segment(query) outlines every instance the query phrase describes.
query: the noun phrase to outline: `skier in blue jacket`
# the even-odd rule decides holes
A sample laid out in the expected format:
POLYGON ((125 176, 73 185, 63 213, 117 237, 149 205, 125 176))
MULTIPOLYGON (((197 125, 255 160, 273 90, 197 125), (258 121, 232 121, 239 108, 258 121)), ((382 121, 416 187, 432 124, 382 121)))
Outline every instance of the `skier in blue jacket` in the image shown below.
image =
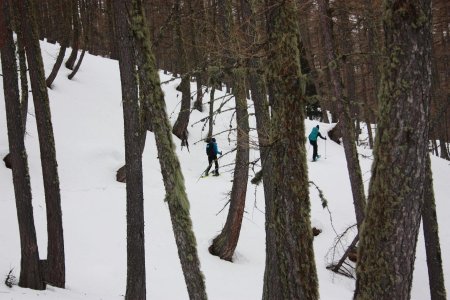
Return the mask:
POLYGON ((318 155, 318 151, 317 138, 319 137, 325 140, 328 138, 322 136, 319 131, 319 126, 318 124, 315 128, 314 126, 309 136, 309 141, 310 143, 313 147, 313 156, 312 160, 315 161, 317 161, 315 160, 321 156, 318 155))
POLYGON ((206 153, 208 156, 208 161, 209 165, 205 172, 204 176, 208 176, 210 170, 212 166, 213 160, 215 163, 215 169, 213 172, 214 177, 219 175, 219 168, 217 156, 218 154, 222 155, 222 152, 218 150, 218 148, 215 137, 214 139, 213 137, 210 142, 207 144, 206 149, 206 153))

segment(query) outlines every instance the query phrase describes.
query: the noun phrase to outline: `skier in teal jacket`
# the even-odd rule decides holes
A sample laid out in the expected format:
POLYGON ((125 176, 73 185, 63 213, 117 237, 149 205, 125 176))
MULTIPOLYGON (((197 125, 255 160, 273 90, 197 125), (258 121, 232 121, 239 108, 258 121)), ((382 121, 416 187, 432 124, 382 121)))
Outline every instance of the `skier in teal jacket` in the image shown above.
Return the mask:
POLYGON ((318 124, 315 128, 314 126, 309 136, 309 141, 310 143, 313 147, 313 156, 312 161, 316 161, 320 156, 318 155, 318 151, 317 138, 319 137, 325 140, 328 138, 322 136, 319 131, 319 126, 318 124))

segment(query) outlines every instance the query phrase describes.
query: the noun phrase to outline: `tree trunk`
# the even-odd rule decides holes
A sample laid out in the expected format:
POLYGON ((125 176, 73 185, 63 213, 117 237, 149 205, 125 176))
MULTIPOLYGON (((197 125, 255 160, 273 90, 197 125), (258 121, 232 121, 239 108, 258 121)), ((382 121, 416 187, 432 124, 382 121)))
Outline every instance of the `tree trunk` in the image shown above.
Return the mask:
POLYGON ((212 138, 213 134, 214 120, 214 102, 215 88, 213 85, 211 88, 210 94, 209 113, 209 121, 208 134, 207 138, 209 139, 212 138))
POLYGON ((234 95, 236 103, 237 142, 237 150, 235 167, 230 202, 230 207, 225 225, 221 233, 213 241, 209 249, 210 253, 217 256, 225 260, 231 261, 239 239, 240 232, 245 205, 246 194, 247 190, 249 161, 249 126, 245 88, 245 70, 241 68, 234 71, 234 95))
POLYGON ((370 184, 368 205, 359 247, 355 299, 410 299, 416 244, 422 210, 426 177, 426 158, 428 154, 428 126, 431 80, 431 0, 411 1, 384 1, 384 17, 383 22, 385 38, 384 44, 385 50, 380 99, 380 110, 374 155, 375 159, 372 168, 372 176, 370 184))
POLYGON ((442 125, 440 130, 441 134, 441 138, 439 139, 440 147, 440 157, 447 160, 450 160, 449 154, 446 145, 446 140, 443 136, 442 132, 446 132, 444 131, 448 129, 446 127, 442 125))
POLYGON ((433 187, 431 164, 429 155, 426 156, 426 172, 424 202, 422 213, 423 223, 423 230, 424 234, 427 260, 431 300, 446 300, 446 291, 444 281, 444 276, 438 229, 438 225, 433 187))
POLYGON ((32 2, 28 0, 20 0, 18 5, 21 14, 19 26, 24 34, 26 47, 26 55, 28 63, 38 132, 46 203, 47 219, 48 245, 47 257, 48 271, 45 275, 45 281, 54 286, 64 288, 65 284, 65 263, 64 244, 62 220, 61 202, 55 145, 50 110, 49 100, 45 80, 44 70, 36 26, 32 2))
POLYGON ((173 134, 177 136, 182 142, 182 147, 187 145, 188 132, 187 128, 189 123, 190 113, 191 94, 190 83, 190 76, 188 73, 188 64, 181 26, 181 0, 176 0, 174 5, 175 25, 174 41, 177 46, 178 56, 178 67, 180 68, 181 78, 181 82, 178 88, 182 94, 180 112, 172 130, 173 134))
MULTIPOLYGON (((259 148, 261 160, 265 205, 266 256, 265 269, 264 276, 263 299, 272 299, 276 298, 277 287, 281 285, 278 273, 278 262, 276 254, 276 236, 272 224, 274 224, 276 219, 273 202, 274 185, 273 174, 273 159, 270 147, 270 128, 271 124, 268 99, 267 98, 267 90, 264 76, 259 73, 264 69, 261 59, 255 58, 250 58, 249 63, 250 69, 248 73, 248 81, 251 92, 251 96, 254 106, 259 148)), ((264 40, 261 33, 264 29, 264 24, 263 15, 261 12, 264 8, 263 1, 257 0, 247 2, 243 2, 243 20, 250 19, 250 24, 245 30, 247 34, 246 38, 248 43, 260 43, 264 40)))
POLYGON ((325 50, 330 73, 334 96, 337 100, 337 109, 339 116, 339 123, 343 126, 341 131, 343 138, 343 142, 344 148, 350 180, 358 229, 359 230, 364 219, 364 213, 366 204, 361 172, 355 141, 355 129, 350 116, 350 106, 349 99, 344 97, 340 74, 340 70, 336 55, 335 48, 333 44, 331 24, 331 19, 327 18, 328 6, 326 0, 318 0, 319 14, 323 32, 325 50))
POLYGON ((142 157, 140 149, 140 132, 140 118, 138 96, 138 86, 136 70, 136 61, 132 28, 130 22, 130 17, 122 12, 130 9, 132 4, 131 0, 124 1, 120 0, 113 0, 113 9, 117 38, 117 46, 121 79, 124 121, 125 147, 125 159, 127 203, 127 285, 125 299, 146 299, 145 247, 144 244, 144 210, 142 162, 142 157))
POLYGON ((80 38, 80 25, 78 9, 78 0, 71 0, 72 18, 73 29, 72 44, 72 50, 70 55, 65 64, 66 68, 72 70, 74 66, 78 53, 80 38))
POLYGON ((166 112, 165 107, 164 96, 160 84, 159 76, 155 67, 155 60, 150 41, 150 35, 144 14, 141 0, 132 0, 133 6, 131 14, 131 23, 137 47, 143 54, 143 73, 147 77, 143 79, 148 83, 152 97, 149 97, 151 112, 151 118, 153 126, 160 165, 166 192, 166 200, 168 204, 180 261, 185 279, 190 299, 207 299, 204 279, 200 267, 196 246, 196 241, 192 226, 189 210, 189 203, 185 189, 184 180, 171 136, 171 127, 166 112))
POLYGON ((46 86, 49 88, 51 88, 52 84, 58 73, 64 59, 65 54, 67 47, 66 45, 61 44, 60 46, 60 50, 59 52, 55 63, 50 74, 46 80, 46 86))
POLYGON ((68 79, 72 80, 74 76, 75 76, 79 69, 83 60, 86 50, 84 49, 83 49, 78 61, 73 70, 68 76, 68 79))
POLYGON ((69 19, 70 21, 68 10, 70 7, 70 5, 67 7, 66 3, 63 3, 63 0, 59 0, 59 9, 63 20, 63 24, 60 24, 62 33, 60 39, 60 49, 55 63, 50 74, 46 80, 46 84, 48 88, 51 88, 52 84, 56 77, 58 73, 63 62, 66 50, 69 43, 70 31, 70 26, 69 19))
MULTIPOLYGON (((268 293, 277 291, 277 286, 280 286, 278 271, 277 267, 278 263, 277 256, 275 255, 276 245, 276 239, 275 232, 272 226, 276 219, 273 203, 274 183, 272 175, 273 173, 273 158, 270 149, 270 116, 264 80, 262 76, 258 75, 256 71, 251 71, 249 81, 251 89, 251 94, 254 105, 257 130, 260 154, 262 166, 265 204, 265 215, 266 219, 265 223, 266 237, 266 258, 264 278, 263 299, 273 299, 277 296, 274 294, 269 296, 268 293)), ((255 67, 261 67, 260 63, 256 62, 252 65, 255 67)))
MULTIPOLYGON (((17 52, 19 57, 19 61, 20 83, 21 87, 20 89, 21 93, 20 108, 22 116, 21 118, 23 123, 23 133, 22 137, 25 138, 27 117, 28 111, 28 87, 27 70, 26 59, 23 34, 20 30, 19 26, 15 26, 17 37, 17 52)), ((12 7, 13 17, 10 21, 14 20, 14 24, 18 24, 18 17, 19 19, 17 8, 16 6, 12 7)), ((11 157, 9 153, 3 159, 7 168, 12 168, 11 157)))
POLYGON ((272 97, 272 147, 274 162, 273 167, 274 188, 273 206, 275 217, 274 223, 269 225, 274 228, 276 239, 276 249, 270 249, 266 251, 275 251, 278 261, 279 286, 273 286, 277 291, 267 291, 267 299, 319 299, 317 276, 313 248, 313 237, 310 219, 310 201, 309 197, 304 125, 306 100, 302 90, 303 80, 300 70, 298 40, 299 34, 296 11, 296 1, 290 0, 281 2, 274 0, 266 1, 268 33, 268 57, 267 66, 268 82, 272 97))
POLYGON ((23 130, 22 114, 20 108, 15 49, 11 24, 9 1, 0 1, 0 8, 3 15, 2 22, 6 22, 1 26, 6 26, 5 44, 1 49, 1 55, 5 106, 8 131, 9 147, 13 167, 12 171, 20 238, 21 250, 21 264, 20 271, 19 286, 39 290, 45 290, 45 283, 40 272, 39 259, 39 255, 34 222, 32 203, 32 198, 27 158, 23 136, 24 128, 23 130))

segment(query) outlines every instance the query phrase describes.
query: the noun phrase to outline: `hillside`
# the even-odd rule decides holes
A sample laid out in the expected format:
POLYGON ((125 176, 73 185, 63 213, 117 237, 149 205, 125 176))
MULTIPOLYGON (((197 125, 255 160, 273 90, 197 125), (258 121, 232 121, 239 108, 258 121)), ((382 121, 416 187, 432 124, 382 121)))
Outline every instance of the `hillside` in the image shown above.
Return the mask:
MULTIPOLYGON (((116 170, 124 164, 123 123, 118 62, 87 54, 78 75, 72 80, 67 79, 68 70, 62 69, 49 93, 51 105, 61 188, 66 258, 67 288, 63 290, 50 287, 42 292, 16 287, 9 288, 0 283, 0 299, 120 299, 125 294, 126 254, 125 185, 115 181, 116 170)), ((208 247, 211 241, 221 230, 226 218, 227 208, 222 210, 228 199, 227 194, 231 189, 234 153, 224 156, 220 161, 222 176, 199 179, 207 164, 205 150, 203 122, 189 127, 190 151, 180 147, 180 142, 174 137, 186 184, 202 268, 205 276, 209 299, 249 300, 261 298, 265 258, 264 203, 262 187, 249 184, 246 207, 240 240, 233 263, 223 261, 209 254, 208 247)), ((309 178, 324 191, 332 215, 322 207, 316 189, 311 186, 312 224, 324 231, 313 241, 319 278, 321 299, 352 299, 354 281, 330 272, 325 267, 330 261, 330 250, 336 235, 355 223, 354 212, 343 147, 332 142, 319 140, 319 152, 323 157, 317 162, 309 163, 309 178)), ((164 201, 164 189, 153 134, 149 132, 143 157, 146 240, 147 299, 188 299, 173 235, 167 205, 164 201)), ((20 265, 20 245, 11 172, 2 165, 0 171, 0 278, 4 278, 10 270, 18 277, 20 265)), ((46 258, 45 204, 37 133, 33 107, 31 103, 28 117, 26 141, 33 196, 34 214, 41 258, 46 258)), ((443 260, 447 282, 446 287, 450 291, 450 233, 446 230, 450 224, 450 204, 447 199, 450 192, 450 166, 448 161, 433 157, 432 164, 443 260)), ((412 296, 416 300, 429 299, 428 280, 423 236, 419 235, 412 296)), ((181 96, 175 89, 179 80, 168 81, 172 78, 161 73, 166 98, 168 115, 174 123, 178 112, 181 96)), ((3 94, 0 104, 0 156, 4 157, 8 152, 8 145, 3 94)), ((362 146, 360 159, 363 177, 367 188, 370 179, 371 151, 362 146)), ((51 68, 58 49, 55 45, 41 43, 47 73, 51 68)), ((225 153, 234 148, 235 133, 217 136, 219 148, 225 153)), ((214 132, 220 132, 229 128, 232 112, 222 113, 216 120, 214 132)), ((191 116, 191 125, 207 115, 194 110, 191 116)), ((308 133, 318 122, 306 120, 305 125, 308 133)), ((332 128, 332 124, 320 124, 322 135, 332 128)), ((251 149, 251 161, 258 157, 257 149, 251 149)), ((225 105, 233 108, 234 102, 230 101, 225 105)), ((309 161, 312 149, 307 145, 309 161)), ((224 93, 216 92, 216 97, 222 97, 224 93)), ((250 123, 254 129, 255 123, 253 118, 250 123)), ((251 137, 256 140, 254 130, 251 137)), ((350 234, 348 242, 354 237, 350 234)))

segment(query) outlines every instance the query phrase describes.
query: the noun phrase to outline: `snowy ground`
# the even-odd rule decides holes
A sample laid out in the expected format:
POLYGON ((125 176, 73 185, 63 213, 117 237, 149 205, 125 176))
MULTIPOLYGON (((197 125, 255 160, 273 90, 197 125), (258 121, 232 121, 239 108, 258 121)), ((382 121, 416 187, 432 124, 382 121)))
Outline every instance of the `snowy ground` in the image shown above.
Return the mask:
MULTIPOLYGON (((65 290, 50 287, 40 292, 17 287, 9 288, 2 283, 10 270, 18 277, 20 265, 20 245, 11 174, 10 170, 0 165, 0 295, 0 299, 121 299, 125 293, 126 273, 126 254, 125 185, 115 181, 115 171, 124 164, 123 124, 118 62, 86 54, 80 71, 72 81, 65 78, 69 71, 62 69, 49 93, 51 104, 61 187, 66 257, 67 286, 65 290)), ((219 213, 227 201, 227 194, 231 187, 231 166, 226 166, 234 161, 234 153, 226 156, 220 161, 222 173, 220 177, 199 178, 207 163, 203 142, 197 142, 207 134, 200 123, 189 128, 190 152, 180 148, 179 141, 175 138, 187 189, 202 268, 206 279, 207 292, 210 299, 261 299, 265 258, 264 203, 262 188, 249 184, 246 209, 241 235, 233 263, 223 261, 209 254, 207 249, 211 241, 221 230, 226 218, 227 209, 219 213)), ((316 190, 311 187, 312 223, 323 230, 314 243, 321 299, 351 299, 355 281, 329 272, 325 267, 330 261, 329 251, 336 235, 334 228, 339 234, 355 222, 351 194, 343 148, 330 141, 319 140, 319 152, 323 156, 317 163, 309 163, 309 177, 324 191, 332 216, 333 227, 328 211, 323 209, 316 190)), ((149 133, 143 158, 145 199, 147 294, 149 299, 188 299, 174 240, 167 205, 164 201, 164 190, 153 135, 149 133)), ((28 117, 26 144, 30 167, 35 222, 41 259, 46 257, 45 204, 34 110, 31 105, 28 117)), ((450 171, 449 162, 433 157, 432 162, 443 258, 447 282, 446 287, 450 291, 449 277, 450 233, 446 230, 450 222, 450 203, 448 203, 450 171)), ((428 280, 423 238, 421 233, 418 244, 412 298, 418 300, 429 299, 428 280)), ((181 97, 175 88, 179 81, 171 81, 163 86, 171 122, 175 121, 181 97)), ((4 100, 0 100, 0 157, 4 157, 8 152, 4 100)), ((361 147, 360 151, 369 158, 360 157, 363 176, 367 188, 370 177, 371 152, 361 147)), ((58 49, 56 46, 42 43, 47 73, 51 68, 58 49)), ((235 134, 217 136, 219 147, 224 153, 234 148, 235 134)), ((225 113, 216 120, 215 133, 229 128, 231 113, 225 113)), ((191 117, 191 124, 206 116, 207 112, 201 113, 194 111, 191 117)), ((318 123, 306 120, 307 133, 318 123)), ((321 124, 321 132, 325 133, 332 125, 321 124)), ((307 144, 309 160, 313 150, 307 144)), ((169 80, 169 76, 161 74, 162 81, 169 80)), ((251 158, 259 157, 252 149, 251 158)), ((348 242, 354 237, 350 234, 348 242)))

